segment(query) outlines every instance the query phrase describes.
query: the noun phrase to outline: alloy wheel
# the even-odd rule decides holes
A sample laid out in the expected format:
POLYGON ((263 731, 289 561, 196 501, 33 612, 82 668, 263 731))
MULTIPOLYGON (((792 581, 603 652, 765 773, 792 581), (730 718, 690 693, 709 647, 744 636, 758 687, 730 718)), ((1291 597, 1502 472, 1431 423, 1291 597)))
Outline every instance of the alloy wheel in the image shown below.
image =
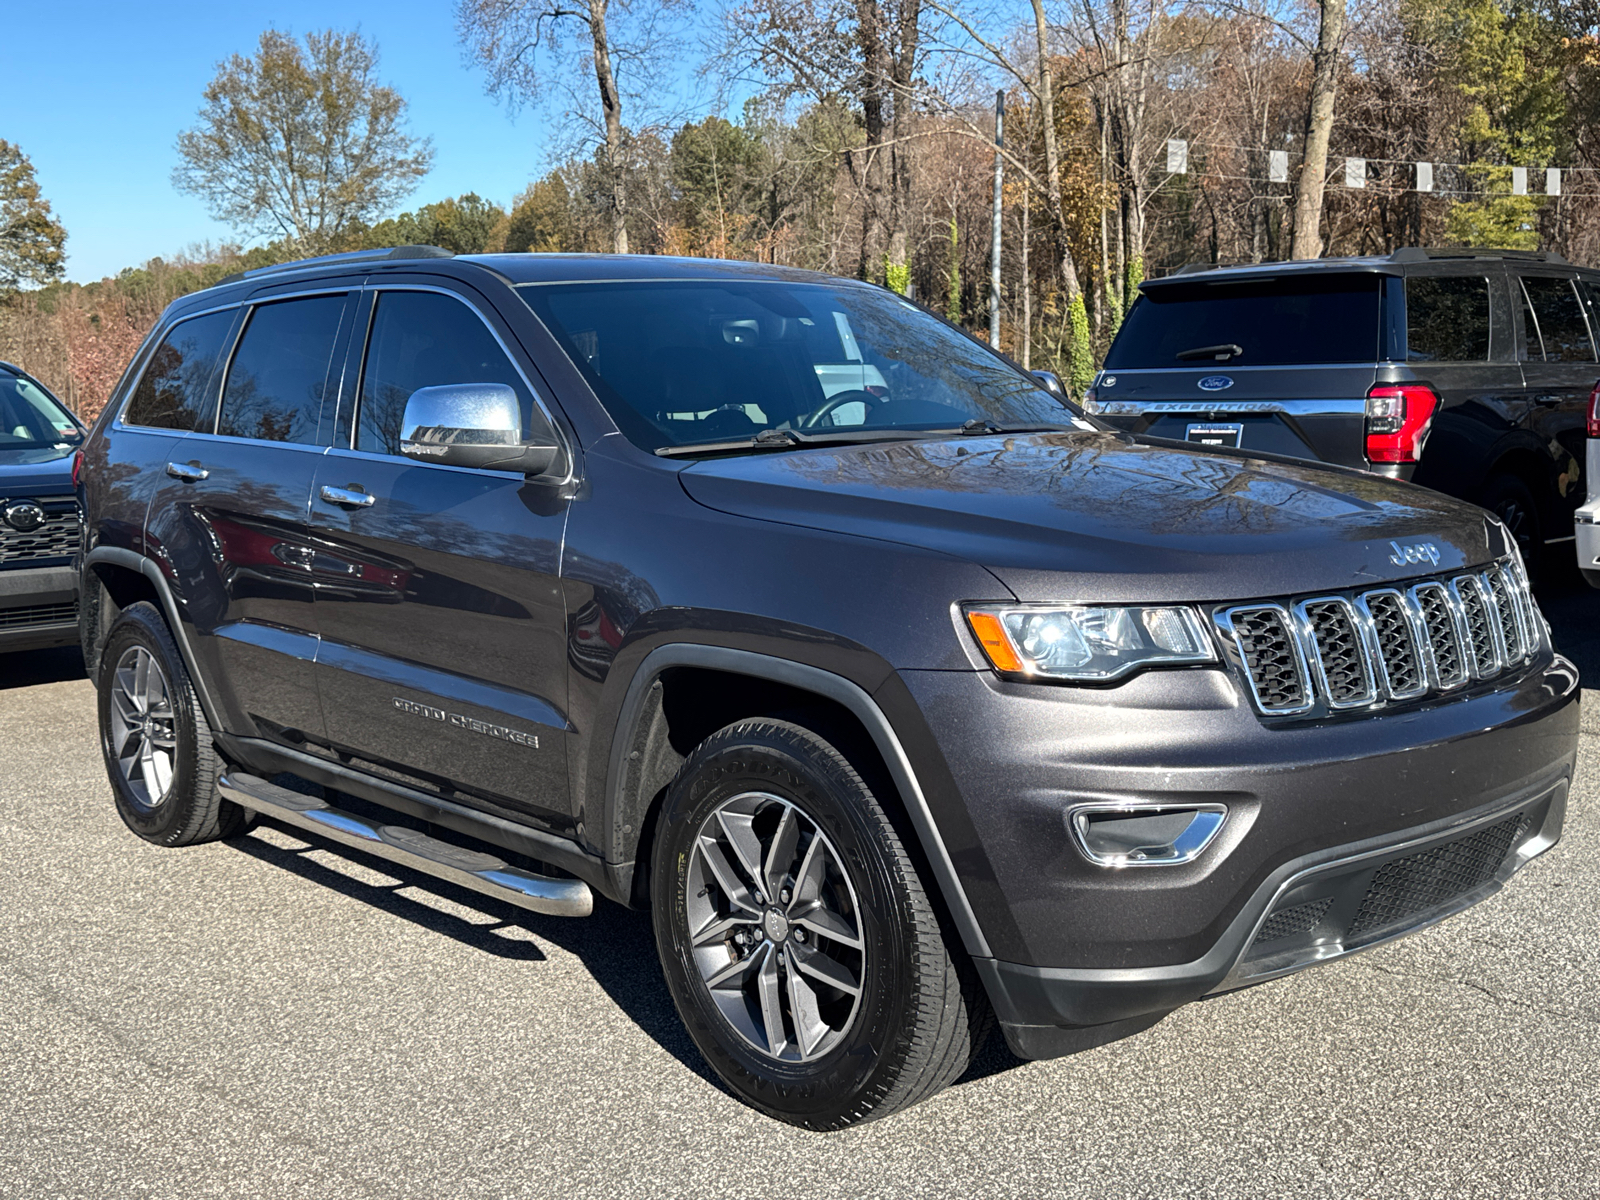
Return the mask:
POLYGON ((695 839, 688 871, 687 913, 692 953, 701 981, 722 1017, 751 1048, 780 1062, 801 1063, 823 1057, 845 1038, 857 1017, 865 978, 866 952, 858 898, 836 849, 813 821, 793 803, 768 793, 750 792, 725 800, 705 819, 695 839))
POLYGON ((158 808, 169 796, 176 768, 176 717, 172 706, 170 685, 154 655, 141 645, 129 646, 117 663, 113 675, 110 714, 110 736, 113 753, 121 773, 138 803, 147 810, 158 808))

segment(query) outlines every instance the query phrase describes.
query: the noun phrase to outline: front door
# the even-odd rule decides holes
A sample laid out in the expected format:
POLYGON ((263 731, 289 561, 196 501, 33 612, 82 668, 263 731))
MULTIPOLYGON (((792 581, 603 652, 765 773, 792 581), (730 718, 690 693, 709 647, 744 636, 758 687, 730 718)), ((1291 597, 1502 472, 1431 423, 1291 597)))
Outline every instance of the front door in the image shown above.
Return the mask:
POLYGON ((178 442, 152 505, 148 532, 153 552, 167 563, 191 622, 194 647, 208 677, 217 682, 217 697, 228 732, 296 746, 324 735, 313 666, 317 643, 306 513, 312 480, 326 445, 320 431, 324 393, 336 394, 342 356, 335 354, 349 293, 340 292, 255 303, 244 316, 243 330, 222 375, 220 405, 214 423, 178 442))
POLYGON ((439 290, 395 288, 374 293, 352 420, 340 419, 350 441, 331 450, 318 470, 311 507, 318 625, 323 637, 316 668, 334 749, 426 787, 461 792, 484 808, 521 813, 558 828, 570 823, 567 783, 566 651, 559 572, 567 503, 561 490, 506 472, 475 470, 414 461, 400 456, 401 417, 412 391, 424 386, 476 382, 506 383, 519 392, 526 421, 535 406, 534 390, 506 349, 509 338, 491 311, 439 290))

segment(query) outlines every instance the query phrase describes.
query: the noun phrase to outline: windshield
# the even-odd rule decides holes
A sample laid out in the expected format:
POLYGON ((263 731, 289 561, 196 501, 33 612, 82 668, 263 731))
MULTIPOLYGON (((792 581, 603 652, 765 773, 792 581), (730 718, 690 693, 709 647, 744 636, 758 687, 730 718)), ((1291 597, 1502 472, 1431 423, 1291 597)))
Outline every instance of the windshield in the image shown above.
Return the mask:
POLYGON ((1380 355, 1379 276, 1369 273, 1342 273, 1278 280, 1164 284, 1145 289, 1129 312, 1103 364, 1107 370, 1172 367, 1304 365, 1378 361, 1380 355))
POLYGON ((0 370, 0 452, 11 450, 33 450, 78 444, 82 433, 71 415, 43 389, 29 379, 0 370))
POLYGON ((1006 429, 1088 425, 1033 378, 914 305, 890 293, 859 286, 776 282, 673 282, 524 285, 517 290, 563 346, 626 436, 646 450, 753 438, 769 430, 843 440, 855 433, 868 440, 902 431, 957 430, 970 423, 1006 429))

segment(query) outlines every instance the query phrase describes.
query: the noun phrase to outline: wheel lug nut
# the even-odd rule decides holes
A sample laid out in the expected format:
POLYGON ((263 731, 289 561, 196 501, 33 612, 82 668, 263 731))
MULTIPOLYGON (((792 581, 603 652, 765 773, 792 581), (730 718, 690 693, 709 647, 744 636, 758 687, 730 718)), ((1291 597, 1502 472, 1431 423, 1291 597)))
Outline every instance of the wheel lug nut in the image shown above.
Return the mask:
POLYGON ((780 898, 781 902, 786 904, 790 902, 792 894, 790 889, 786 888, 781 891, 780 898))
POLYGON ((798 928, 794 930, 792 935, 795 941, 800 942, 804 942, 806 939, 806 934, 804 929, 798 928))

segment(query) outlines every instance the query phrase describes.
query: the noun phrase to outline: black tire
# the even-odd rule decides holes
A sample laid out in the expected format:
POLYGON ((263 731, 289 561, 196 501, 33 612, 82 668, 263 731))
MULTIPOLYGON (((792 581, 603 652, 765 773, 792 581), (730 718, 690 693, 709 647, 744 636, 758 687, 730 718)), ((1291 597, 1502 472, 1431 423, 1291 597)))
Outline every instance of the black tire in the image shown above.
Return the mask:
POLYGON ((1537 504, 1532 490, 1520 477, 1510 474, 1502 474, 1491 479, 1485 486, 1479 498, 1479 504, 1499 517, 1515 539, 1530 573, 1536 570, 1543 552, 1543 540, 1537 504))
MULTIPOLYGON (((160 611, 147 601, 131 605, 120 614, 107 635, 96 678, 102 751, 118 814, 133 833, 154 844, 177 847, 224 839, 241 831, 247 822, 244 810, 222 798, 216 782, 224 765, 184 664, 160 611), (129 712, 128 690, 140 667, 158 670, 168 703, 149 706, 142 732, 128 733, 129 721, 118 712, 129 712), (148 747, 153 752, 148 762, 139 753, 148 747), (157 752, 157 745, 170 742, 170 751, 157 752), (151 767, 159 755, 165 770, 151 767), (130 674, 119 680, 119 667, 130 674)), ((138 725, 146 714, 134 713, 138 725)))
MULTIPOLYGON (((818 733, 788 721, 762 717, 736 722, 708 738, 694 750, 667 791, 653 850, 651 891, 658 952, 678 1011, 697 1047, 729 1088, 748 1104, 780 1120, 812 1130, 832 1130, 885 1116, 930 1097, 960 1076, 990 1030, 991 1011, 968 958, 948 946, 938 912, 890 815, 851 761, 818 733), (772 811, 806 829, 790 847, 797 860, 823 835, 819 856, 832 853, 829 894, 844 897, 863 946, 859 954, 814 931, 807 943, 803 915, 774 936, 763 919, 744 931, 778 959, 787 948, 796 957, 782 960, 792 975, 803 956, 835 951, 859 973, 859 1001, 835 994, 833 1013, 853 1002, 849 1017, 817 1041, 809 1061, 782 1061, 739 1032, 714 998, 705 972, 692 945, 691 905, 704 913, 708 893, 722 894, 695 881, 707 879, 702 834, 717 813, 757 804, 749 829, 773 828, 772 811)), ((794 1013, 799 1006, 811 1021, 821 1011, 787 983, 779 995, 789 1054, 801 1053, 805 1039, 794 1013)), ((709 948, 736 968, 743 948, 728 939, 709 948)), ((790 875, 795 911, 803 911, 803 869, 790 875)), ((763 1021, 762 1008, 753 1007, 751 1021, 763 1021)))

